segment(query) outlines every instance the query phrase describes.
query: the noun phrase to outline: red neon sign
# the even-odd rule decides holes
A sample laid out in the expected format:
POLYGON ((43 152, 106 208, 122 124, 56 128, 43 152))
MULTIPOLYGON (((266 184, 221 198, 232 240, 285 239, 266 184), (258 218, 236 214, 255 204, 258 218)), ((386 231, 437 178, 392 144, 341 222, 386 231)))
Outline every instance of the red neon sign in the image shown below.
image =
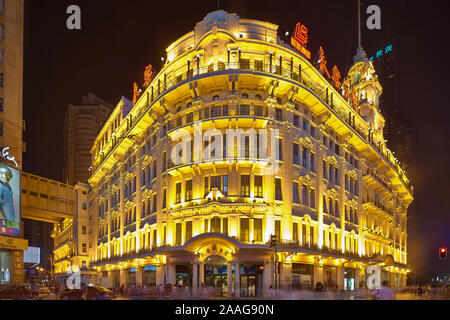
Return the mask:
POLYGON ((296 26, 296 29, 294 37, 301 45, 306 46, 306 45, 308 41, 308 37, 307 32, 308 34, 308 29, 303 25, 300 23, 299 22, 296 26))
POLYGON ((305 26, 300 23, 299 22, 296 26, 294 37, 291 38, 291 45, 298 51, 302 54, 309 59, 311 59, 311 52, 306 49, 306 45, 308 41, 308 30, 305 26))
POLYGON ((133 86, 133 104, 137 104, 135 103, 137 102, 140 95, 140 93, 139 88, 137 83, 134 83, 133 86))
POLYGON ((146 88, 150 85, 151 81, 152 73, 153 75, 152 69, 152 65, 148 65, 145 69, 144 76, 144 88, 146 88))

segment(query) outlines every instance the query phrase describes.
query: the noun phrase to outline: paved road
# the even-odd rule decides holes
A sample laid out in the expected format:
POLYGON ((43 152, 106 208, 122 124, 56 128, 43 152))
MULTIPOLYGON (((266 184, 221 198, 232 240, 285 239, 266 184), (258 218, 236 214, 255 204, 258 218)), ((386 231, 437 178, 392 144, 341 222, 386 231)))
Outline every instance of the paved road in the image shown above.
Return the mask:
MULTIPOLYGON (((321 293, 306 291, 281 291, 275 296, 265 298, 268 300, 372 300, 375 298, 366 292, 321 292, 321 293)), ((160 296, 152 295, 125 297, 118 296, 115 300, 260 300, 261 298, 244 297, 239 299, 223 297, 211 295, 207 296, 203 295, 194 297, 186 294, 164 294, 160 296)), ((440 292, 430 293, 420 296, 412 292, 401 292, 396 294, 396 300, 450 300, 450 295, 447 295, 440 292)), ((58 300, 56 294, 52 293, 46 298, 41 299, 43 300, 58 300)))

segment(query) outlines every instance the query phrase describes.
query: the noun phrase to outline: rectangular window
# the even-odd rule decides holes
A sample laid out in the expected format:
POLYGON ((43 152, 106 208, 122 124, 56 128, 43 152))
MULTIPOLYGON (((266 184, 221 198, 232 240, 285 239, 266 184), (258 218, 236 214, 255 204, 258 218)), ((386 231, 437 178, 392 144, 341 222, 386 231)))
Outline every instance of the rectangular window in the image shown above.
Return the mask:
POLYGON ((275 223, 275 236, 277 240, 281 240, 281 224, 280 220, 276 220, 275 223))
POLYGON ((204 233, 208 233, 209 231, 209 221, 210 220, 206 219, 204 221, 204 233))
POLYGON ((324 194, 323 196, 323 212, 327 214, 330 212, 328 212, 327 203, 326 197, 324 194))
POLYGON ((176 183, 176 203, 180 203, 181 201, 181 181, 180 183, 176 183))
POLYGON ((305 168, 307 168, 307 164, 308 150, 307 148, 303 148, 302 157, 302 166, 305 168))
POLYGON ((313 210, 314 209, 316 208, 315 199, 315 189, 310 189, 310 206, 313 210))
POLYGON ((336 167, 335 169, 335 178, 334 182, 336 185, 340 185, 339 178, 339 171, 336 167))
POLYGON ((276 120, 279 121, 283 121, 283 113, 282 109, 278 109, 277 107, 276 112, 276 120))
POLYGON ((211 179, 211 187, 210 185, 211 190, 214 189, 221 190, 221 176, 213 176, 209 179, 211 179))
POLYGON ((293 240, 297 242, 298 242, 299 238, 298 237, 298 223, 294 222, 293 225, 293 240))
POLYGON ((181 246, 182 242, 182 225, 181 223, 177 223, 176 226, 176 238, 175 245, 177 246, 181 246))
POLYGON ((192 221, 187 221, 186 224, 186 241, 190 240, 192 237, 192 221))
POLYGON ((297 181, 296 183, 295 181, 293 184, 293 203, 298 204, 300 204, 298 185, 297 181))
POLYGON ((299 162, 299 145, 295 143, 293 145, 293 163, 297 165, 301 164, 299 162))
POLYGON ((157 194, 155 194, 153 195, 152 208, 152 214, 155 213, 156 213, 157 209, 157 194))
POLYGON ((327 164, 325 160, 323 162, 323 178, 327 180, 328 179, 327 176, 327 164))
POLYGON ((186 197, 185 201, 191 201, 192 199, 192 180, 188 180, 187 182, 186 180, 186 197))
POLYGON ((82 234, 85 235, 87 234, 87 230, 86 226, 82 226, 82 234))
POLYGON ((263 196, 263 177, 261 176, 256 176, 255 174, 254 179, 254 194, 255 198, 262 198, 263 196))
POLYGON ((310 228, 310 244, 313 245, 314 245, 314 228, 312 225, 310 228))
POLYGON ((210 192, 209 183, 209 177, 205 177, 204 180, 204 187, 205 195, 204 195, 205 197, 208 196, 209 192, 210 192))
POLYGON ((163 192, 163 196, 162 209, 166 209, 166 199, 167 189, 164 189, 163 192))
POLYGON ((293 122, 294 126, 298 128, 299 128, 299 117, 295 115, 294 114, 293 122))
POLYGON ((345 174, 345 190, 348 191, 349 191, 348 182, 348 176, 349 175, 345 174))
POLYGON ((87 247, 86 243, 82 243, 82 253, 87 253, 87 247))
POLYGON ((307 206, 309 205, 308 200, 309 202, 309 190, 307 186, 305 185, 303 185, 302 189, 302 193, 303 205, 307 206))
POLYGON ((228 218, 223 218, 222 221, 223 234, 228 235, 228 218))
POLYGON ((340 217, 339 207, 339 203, 338 200, 335 200, 335 208, 334 212, 335 210, 335 215, 336 217, 340 217))
POLYGON ((228 196, 228 177, 229 176, 225 175, 222 177, 223 183, 223 189, 222 191, 224 196, 228 196))
POLYGON ((302 245, 306 245, 307 241, 307 229, 305 224, 302 224, 302 245))
POLYGON ((250 197, 250 175, 241 175, 241 197, 250 197))
POLYGON ((308 121, 304 119, 303 122, 303 129, 304 131, 308 131, 309 125, 308 121))
POLYGON ((275 178, 275 200, 279 201, 283 201, 282 190, 281 182, 281 178, 275 178))
POLYGON ((248 116, 250 114, 249 110, 249 106, 247 105, 240 105, 239 110, 239 115, 244 116, 248 116))
POLYGON ((163 173, 165 172, 167 167, 166 168, 167 156, 166 152, 163 153, 162 167, 162 171, 163 173))
POLYGON ((261 242, 263 241, 262 234, 262 219, 254 219, 254 238, 255 242, 261 242))
POLYGON ((283 161, 283 140, 281 138, 277 138, 277 145, 278 155, 278 159, 279 161, 283 161))
POLYGON ((244 242, 248 242, 249 240, 249 219, 247 218, 241 218, 240 221, 240 240, 244 242))
POLYGON ((309 167, 310 171, 312 171, 314 173, 316 172, 315 167, 315 154, 311 152, 310 155, 310 169, 309 167))

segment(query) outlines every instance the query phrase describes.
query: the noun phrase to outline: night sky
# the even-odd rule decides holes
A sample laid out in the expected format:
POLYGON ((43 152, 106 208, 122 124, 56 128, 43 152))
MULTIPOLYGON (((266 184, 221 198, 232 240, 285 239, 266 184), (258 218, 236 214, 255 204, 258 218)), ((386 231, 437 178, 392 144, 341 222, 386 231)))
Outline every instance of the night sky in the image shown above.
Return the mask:
MULTIPOLYGON (((194 29, 195 25, 209 12, 217 10, 219 3, 215 0, 204 1, 86 0, 25 0, 24 73, 24 118, 28 124, 24 139, 27 144, 23 167, 25 171, 58 180, 62 180, 63 154, 62 136, 64 114, 69 104, 79 104, 83 95, 91 92, 115 105, 122 95, 131 98, 132 82, 142 82, 144 67, 150 63, 160 71, 165 50, 172 42, 194 29), (66 8, 73 4, 80 5, 82 12, 82 31, 69 31, 66 27, 66 8)), ((417 180, 415 185, 417 216, 417 238, 408 237, 419 247, 418 270, 423 273, 433 270, 450 272, 448 262, 445 266, 438 262, 438 246, 450 246, 450 172, 448 164, 450 158, 449 94, 450 89, 448 57, 450 21, 446 15, 448 11, 448 1, 392 1, 368 0, 363 2, 363 13, 368 5, 377 4, 382 8, 382 31, 363 30, 363 47, 369 48, 392 36, 398 37, 401 52, 400 69, 400 108, 416 123, 418 130, 417 180)), ((324 46, 329 68, 336 64, 344 75, 348 70, 356 50, 357 40, 356 0, 317 0, 303 1, 261 0, 257 1, 221 0, 220 9, 238 13, 240 17, 271 22, 279 25, 279 36, 283 39, 286 31, 292 33, 299 20, 309 27, 309 49, 314 55, 320 46, 324 46)))

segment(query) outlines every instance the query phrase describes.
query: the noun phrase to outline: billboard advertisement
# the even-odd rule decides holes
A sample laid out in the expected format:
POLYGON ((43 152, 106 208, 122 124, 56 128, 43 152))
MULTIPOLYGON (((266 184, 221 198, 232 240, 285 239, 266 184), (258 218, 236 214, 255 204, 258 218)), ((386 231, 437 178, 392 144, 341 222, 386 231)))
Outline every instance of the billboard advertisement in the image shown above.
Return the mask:
POLYGON ((21 194, 21 172, 18 170, 2 163, 0 163, 0 235, 12 237, 20 237, 21 204, 20 200, 21 194))

